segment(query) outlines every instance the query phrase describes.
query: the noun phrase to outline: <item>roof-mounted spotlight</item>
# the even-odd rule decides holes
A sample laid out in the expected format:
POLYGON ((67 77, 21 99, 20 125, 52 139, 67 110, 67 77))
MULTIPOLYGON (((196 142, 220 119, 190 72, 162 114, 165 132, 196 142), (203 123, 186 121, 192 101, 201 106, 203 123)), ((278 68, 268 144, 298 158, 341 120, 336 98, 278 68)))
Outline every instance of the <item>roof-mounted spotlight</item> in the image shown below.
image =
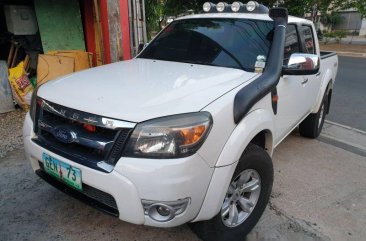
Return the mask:
POLYGON ((246 5, 246 7, 247 11, 252 12, 257 8, 259 7, 259 6, 258 2, 254 1, 249 1, 246 5))
POLYGON ((249 1, 245 6, 245 10, 242 12, 253 13, 264 14, 268 14, 269 10, 267 7, 262 4, 257 3, 259 2, 253 1, 249 1))
POLYGON ((219 2, 216 6, 217 13, 218 12, 224 12, 224 11, 229 9, 230 7, 230 5, 224 2, 219 2))
POLYGON ((203 5, 203 11, 207 13, 208 12, 213 12, 211 11, 215 10, 216 5, 210 2, 205 2, 203 5))
POLYGON ((266 6, 255 1, 249 1, 246 5, 239 1, 236 1, 231 4, 227 4, 226 2, 220 2, 217 4, 215 4, 211 2, 205 2, 203 5, 203 11, 206 13, 225 13, 229 12, 236 13, 249 13, 264 14, 268 14, 269 10, 266 6))
POLYGON ((241 2, 235 1, 237 2, 233 2, 231 5, 231 10, 234 12, 238 12, 242 10, 244 7, 245 9, 245 5, 241 2))

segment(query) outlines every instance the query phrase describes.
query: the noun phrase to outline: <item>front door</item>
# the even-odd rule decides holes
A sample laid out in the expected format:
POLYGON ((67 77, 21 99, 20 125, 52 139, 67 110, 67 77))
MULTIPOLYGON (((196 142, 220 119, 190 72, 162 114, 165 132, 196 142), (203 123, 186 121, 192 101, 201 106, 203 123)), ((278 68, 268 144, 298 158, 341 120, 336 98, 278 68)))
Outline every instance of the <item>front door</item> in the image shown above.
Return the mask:
MULTIPOLYGON (((307 76, 297 76, 284 75, 281 78, 277 86, 278 103, 277 104, 277 113, 275 117, 276 132, 274 140, 276 144, 284 138, 298 123, 307 113, 307 104, 304 104, 304 100, 307 90, 307 84, 306 80, 307 76)), ((287 65, 291 54, 301 52, 300 42, 298 32, 297 26, 293 24, 289 24, 287 27, 284 54, 284 65, 287 65)))

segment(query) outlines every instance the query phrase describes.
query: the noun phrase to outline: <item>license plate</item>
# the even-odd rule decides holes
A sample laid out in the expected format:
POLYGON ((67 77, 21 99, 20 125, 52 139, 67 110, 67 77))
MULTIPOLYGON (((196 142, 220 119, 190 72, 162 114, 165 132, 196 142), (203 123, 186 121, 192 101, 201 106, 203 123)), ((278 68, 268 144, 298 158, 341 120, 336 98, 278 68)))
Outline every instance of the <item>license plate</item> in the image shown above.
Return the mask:
POLYGON ((44 164, 44 168, 46 172, 58 179, 61 180, 65 183, 74 188, 82 191, 81 170, 63 162, 45 153, 43 153, 42 158, 42 160, 44 164))

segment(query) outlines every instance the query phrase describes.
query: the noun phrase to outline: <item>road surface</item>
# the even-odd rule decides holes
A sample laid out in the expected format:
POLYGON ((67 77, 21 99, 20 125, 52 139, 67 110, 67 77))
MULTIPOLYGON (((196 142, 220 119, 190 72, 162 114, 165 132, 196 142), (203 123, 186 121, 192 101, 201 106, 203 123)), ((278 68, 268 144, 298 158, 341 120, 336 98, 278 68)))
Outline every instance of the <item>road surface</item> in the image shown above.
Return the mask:
POLYGON ((327 117, 328 120, 352 127, 361 130, 366 131, 366 106, 365 108, 366 100, 366 58, 349 57, 339 56, 339 66, 338 73, 333 91, 330 113, 327 117))

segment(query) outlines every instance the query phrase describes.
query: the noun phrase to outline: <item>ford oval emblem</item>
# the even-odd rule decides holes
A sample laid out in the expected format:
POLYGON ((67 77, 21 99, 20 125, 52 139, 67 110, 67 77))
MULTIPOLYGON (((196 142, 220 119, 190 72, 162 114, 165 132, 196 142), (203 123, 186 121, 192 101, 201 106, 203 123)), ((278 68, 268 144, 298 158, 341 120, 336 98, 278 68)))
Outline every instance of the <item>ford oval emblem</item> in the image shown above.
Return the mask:
POLYGON ((75 133, 65 128, 60 127, 56 127, 54 130, 54 137, 61 142, 66 143, 72 143, 75 139, 75 133))

